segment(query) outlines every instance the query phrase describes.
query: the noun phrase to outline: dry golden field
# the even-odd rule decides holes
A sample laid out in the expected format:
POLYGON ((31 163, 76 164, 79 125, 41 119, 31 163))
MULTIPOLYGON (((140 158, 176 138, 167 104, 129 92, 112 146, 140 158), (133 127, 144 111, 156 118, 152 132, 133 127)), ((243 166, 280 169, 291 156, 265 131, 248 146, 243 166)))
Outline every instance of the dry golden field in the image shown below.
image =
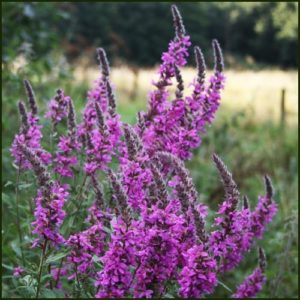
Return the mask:
MULTIPOLYGON (((285 103, 287 123, 296 124, 298 117, 298 73, 294 71, 266 70, 256 71, 240 71, 228 70, 226 73, 227 81, 222 100, 223 105, 233 111, 245 111, 253 116, 256 121, 268 120, 272 120, 276 122, 280 120, 281 102, 281 90, 286 89, 285 103)), ((132 102, 130 98, 134 85, 134 76, 132 71, 126 67, 121 67, 112 69, 112 80, 115 85, 120 106, 127 105, 132 102)), ((146 106, 147 94, 151 87, 151 80, 156 78, 156 68, 149 70, 140 70, 138 77, 138 87, 136 97, 137 107, 142 109, 146 106)), ((90 83, 97 78, 99 70, 95 68, 76 68, 74 74, 76 80, 90 83)), ((182 73, 187 89, 186 93, 189 93, 188 84, 192 81, 195 74, 195 70, 191 68, 185 68, 182 73)), ((209 70, 208 76, 212 73, 209 70)))

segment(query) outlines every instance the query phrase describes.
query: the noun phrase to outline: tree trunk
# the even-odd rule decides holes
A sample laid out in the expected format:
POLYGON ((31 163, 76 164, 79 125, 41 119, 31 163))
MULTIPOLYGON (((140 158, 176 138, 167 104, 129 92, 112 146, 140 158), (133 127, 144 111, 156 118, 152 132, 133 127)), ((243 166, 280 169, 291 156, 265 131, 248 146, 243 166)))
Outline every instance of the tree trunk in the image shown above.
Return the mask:
POLYGON ((133 84, 132 89, 130 93, 130 101, 135 102, 138 94, 138 90, 139 76, 139 68, 137 67, 131 67, 131 69, 133 73, 134 77, 133 80, 133 84))

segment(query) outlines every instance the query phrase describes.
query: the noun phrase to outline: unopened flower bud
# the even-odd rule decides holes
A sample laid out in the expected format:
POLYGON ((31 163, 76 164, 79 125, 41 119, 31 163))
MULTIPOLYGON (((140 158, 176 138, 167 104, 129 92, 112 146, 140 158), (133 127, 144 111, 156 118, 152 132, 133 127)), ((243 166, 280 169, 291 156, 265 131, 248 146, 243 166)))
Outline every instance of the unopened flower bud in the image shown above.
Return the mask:
POLYGON ((212 42, 213 49, 214 53, 215 65, 215 71, 219 72, 223 72, 224 68, 224 63, 222 51, 219 43, 215 38, 212 42))
POLYGON ((127 215, 128 214, 127 197, 125 192, 120 181, 118 179, 115 173, 110 169, 108 169, 108 175, 110 179, 111 184, 113 193, 114 196, 117 201, 118 206, 123 215, 127 215))
POLYGON ((177 81, 176 98, 177 99, 181 99, 183 97, 183 93, 184 87, 183 80, 179 69, 176 65, 174 66, 175 70, 175 76, 177 81))
POLYGON ((108 78, 110 74, 110 70, 109 65, 106 54, 105 50, 102 48, 98 48, 97 51, 98 59, 100 66, 102 70, 102 73, 103 77, 108 78))
POLYGON ((74 108, 74 105, 72 99, 70 99, 70 101, 68 103, 68 117, 67 119, 68 133, 71 137, 75 137, 76 131, 76 116, 74 108))
POLYGON ((203 54, 201 50, 197 45, 196 47, 194 47, 195 60, 196 62, 198 74, 197 75, 197 80, 199 84, 203 85, 205 80, 206 71, 206 67, 204 58, 203 54))
POLYGON ((238 190, 237 185, 233 179, 232 175, 229 171, 224 163, 217 154, 213 154, 212 158, 218 170, 222 180, 225 192, 225 195, 226 199, 230 200, 232 204, 232 208, 235 209, 237 206, 239 200, 240 194, 238 190))
POLYGON ((153 175, 153 178, 155 182, 156 188, 157 196, 161 203, 163 207, 166 207, 167 203, 167 199, 168 195, 167 192, 166 185, 160 172, 153 162, 152 164, 151 162, 150 167, 151 171, 153 175))
POLYGON ((261 268, 262 272, 264 272, 266 267, 266 258, 264 250, 260 247, 259 248, 259 267, 261 268))
POLYGON ((28 118, 25 105, 22 101, 19 101, 18 103, 18 107, 21 119, 22 124, 23 132, 27 132, 29 128, 28 118))
POLYGON ((94 174, 91 177, 92 184, 95 192, 96 197, 96 201, 98 208, 102 209, 104 206, 104 197, 102 189, 96 178, 94 174))
POLYGON ((243 201, 243 208, 246 209, 250 209, 250 206, 248 197, 245 195, 244 194, 243 201))
POLYGON ((273 197, 274 193, 274 189, 272 185, 272 182, 269 176, 265 175, 264 178, 265 183, 266 195, 269 200, 271 200, 273 197))
POLYGON ((32 87, 29 81, 28 80, 24 80, 24 84, 25 88, 27 94, 30 107, 31 111, 33 115, 36 115, 38 111, 37 108, 35 97, 32 87))
POLYGON ((114 117, 116 114, 116 102, 115 95, 114 95, 110 81, 111 80, 107 80, 106 85, 107 93, 109 108, 109 112, 112 117, 114 117))
POLYGON ((171 8, 172 13, 173 17, 174 24, 176 36, 178 38, 180 38, 185 35, 185 29, 181 15, 176 5, 172 5, 171 8))
POLYGON ((132 134, 132 130, 130 130, 130 126, 128 124, 124 124, 123 128, 124 130, 125 141, 126 143, 128 156, 129 160, 134 160, 138 151, 137 148, 137 146, 133 135, 132 134))

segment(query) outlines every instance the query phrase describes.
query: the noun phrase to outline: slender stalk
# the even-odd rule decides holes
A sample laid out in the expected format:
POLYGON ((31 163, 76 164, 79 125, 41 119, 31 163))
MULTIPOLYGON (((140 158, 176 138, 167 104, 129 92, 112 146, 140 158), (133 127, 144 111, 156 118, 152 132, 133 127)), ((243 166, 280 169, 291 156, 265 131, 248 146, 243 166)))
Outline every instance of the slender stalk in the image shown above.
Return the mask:
MULTIPOLYGON (((77 202, 79 198, 80 198, 84 187, 87 179, 87 175, 85 175, 83 182, 81 186, 78 194, 75 200, 75 202, 77 202)), ((82 198, 79 204, 79 206, 76 213, 78 213, 81 207, 83 201, 82 198)))
MULTIPOLYGON (((86 182, 87 178, 87 176, 86 174, 81 185, 78 193, 74 201, 75 203, 76 206, 76 203, 80 197, 82 193, 82 191, 86 182)), ((70 206, 72 202, 70 200, 69 204, 70 203, 68 207, 70 207, 70 206)), ((81 205, 81 202, 80 205, 76 212, 80 209, 81 205)), ((82 200, 81 201, 82 203, 82 200)))
POLYGON ((53 146, 54 132, 54 127, 53 123, 52 123, 50 135, 50 145, 51 153, 53 153, 54 145, 53 146))
POLYGON ((32 198, 29 197, 28 199, 28 203, 31 215, 34 215, 34 212, 32 202, 32 198))
POLYGON ((44 261, 46 249, 47 248, 47 244, 48 240, 46 238, 45 241, 43 245, 41 257, 39 266, 37 282, 37 285, 36 298, 39 298, 40 286, 41 277, 42 273, 42 269, 44 261))
POLYGON ((21 159, 17 174, 16 185, 15 191, 16 203, 16 209, 17 219, 16 221, 19 238, 21 254, 22 258, 23 265, 25 266, 25 259, 23 251, 23 245, 22 247, 23 241, 22 233, 21 228, 20 221, 19 204, 19 189, 20 173, 20 169, 22 164, 22 160, 21 159))
MULTIPOLYGON (((49 262, 48 269, 48 274, 51 275, 51 265, 49 262)), ((52 291, 53 287, 53 283, 51 278, 50 280, 50 288, 52 291)))
POLYGON ((55 284, 54 287, 57 288, 58 286, 60 275, 63 262, 65 257, 63 257, 60 262, 59 268, 56 281, 55 280, 55 284))
POLYGON ((132 275, 132 278, 129 286, 131 286, 135 278, 136 274, 139 269, 141 265, 141 262, 139 261, 138 265, 135 269, 132 275))
MULTIPOLYGON (((85 185, 87 179, 87 175, 85 175, 84 179, 81 185, 78 193, 74 201, 76 206, 77 200, 81 197, 83 189, 85 185)), ((81 200, 78 207, 76 211, 74 213, 76 217, 80 211, 80 209, 83 201, 81 198, 81 200)), ((73 228, 73 226, 75 218, 74 216, 74 218, 71 226, 68 227, 71 229, 73 228)))
POLYGON ((79 298, 81 294, 81 290, 78 274, 77 267, 77 263, 75 263, 75 271, 76 281, 77 289, 76 294, 76 298, 79 298))

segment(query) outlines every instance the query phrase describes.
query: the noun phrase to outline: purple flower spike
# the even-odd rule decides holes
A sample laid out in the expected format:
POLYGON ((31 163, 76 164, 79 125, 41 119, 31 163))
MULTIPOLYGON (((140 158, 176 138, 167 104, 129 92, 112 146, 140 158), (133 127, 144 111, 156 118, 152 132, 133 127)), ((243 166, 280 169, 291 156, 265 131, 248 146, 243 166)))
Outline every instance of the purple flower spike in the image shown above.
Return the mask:
POLYGON ((262 238, 263 233, 266 229, 266 225, 271 222, 271 221, 276 214, 278 209, 278 207, 272 197, 273 197, 274 191, 272 186, 271 179, 267 176, 264 177, 265 181, 266 195, 264 196, 259 196, 258 203, 251 216, 251 220, 252 224, 251 223, 253 235, 254 234, 257 238, 262 238))
POLYGON ((264 271, 266 263, 266 260, 264 252, 260 247, 259 250, 259 267, 257 267, 251 275, 247 277, 243 283, 237 288, 237 290, 233 296, 233 298, 250 298, 255 297, 257 293, 261 290, 263 285, 266 281, 266 276, 264 275, 264 271))

